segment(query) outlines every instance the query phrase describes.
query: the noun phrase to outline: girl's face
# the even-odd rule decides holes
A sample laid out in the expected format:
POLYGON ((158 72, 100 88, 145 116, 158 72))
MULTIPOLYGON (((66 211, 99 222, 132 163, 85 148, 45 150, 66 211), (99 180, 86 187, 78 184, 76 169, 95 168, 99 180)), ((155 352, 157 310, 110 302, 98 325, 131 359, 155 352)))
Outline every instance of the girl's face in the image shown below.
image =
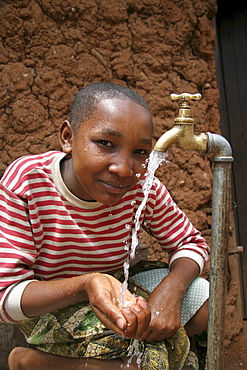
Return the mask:
POLYGON ((83 200, 100 202, 104 204, 112 205, 117 203, 140 179, 144 174, 146 170, 145 165, 152 148, 153 125, 150 113, 142 106, 129 100, 115 99, 105 99, 100 102, 94 115, 81 124, 75 134, 67 121, 63 122, 60 132, 60 140, 64 152, 73 154, 71 158, 66 160, 62 163, 62 175, 66 185, 72 193, 83 200))

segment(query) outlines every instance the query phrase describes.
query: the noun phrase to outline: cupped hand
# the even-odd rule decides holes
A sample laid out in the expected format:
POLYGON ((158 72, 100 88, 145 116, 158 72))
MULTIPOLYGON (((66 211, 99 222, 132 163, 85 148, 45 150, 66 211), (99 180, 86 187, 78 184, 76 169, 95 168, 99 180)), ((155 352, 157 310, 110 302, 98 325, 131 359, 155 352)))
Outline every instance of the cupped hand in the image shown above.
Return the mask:
POLYGON ((144 298, 140 297, 134 297, 127 289, 125 293, 125 299, 128 303, 128 307, 123 307, 120 302, 120 292, 122 284, 117 279, 110 275, 98 273, 89 274, 85 284, 85 289, 89 299, 90 304, 94 313, 105 326, 113 330, 118 334, 122 335, 128 338, 140 339, 143 334, 148 328, 151 316, 151 313, 148 305, 144 298))

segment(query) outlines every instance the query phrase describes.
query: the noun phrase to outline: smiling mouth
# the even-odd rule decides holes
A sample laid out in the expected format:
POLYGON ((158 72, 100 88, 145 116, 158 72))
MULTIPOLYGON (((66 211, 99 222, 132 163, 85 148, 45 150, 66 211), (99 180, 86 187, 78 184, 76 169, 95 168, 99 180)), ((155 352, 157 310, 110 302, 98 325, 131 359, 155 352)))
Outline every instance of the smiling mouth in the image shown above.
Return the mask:
POLYGON ((116 183, 107 182, 100 180, 99 179, 100 184, 109 192, 111 193, 120 194, 124 192, 122 191, 127 191, 129 189, 129 185, 127 185, 116 183))

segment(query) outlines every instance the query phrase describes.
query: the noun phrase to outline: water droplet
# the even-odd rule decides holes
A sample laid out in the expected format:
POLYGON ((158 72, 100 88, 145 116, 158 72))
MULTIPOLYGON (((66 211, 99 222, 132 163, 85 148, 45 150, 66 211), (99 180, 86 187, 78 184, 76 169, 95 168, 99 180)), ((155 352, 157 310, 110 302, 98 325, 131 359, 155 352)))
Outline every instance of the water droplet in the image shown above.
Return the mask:
POLYGON ((141 358, 138 358, 136 361, 136 362, 138 366, 139 368, 141 364, 141 358))
POLYGON ((136 177, 139 178, 141 177, 141 173, 136 173, 136 177))
POLYGON ((146 163, 142 164, 142 168, 146 168, 148 166, 145 164, 146 163))
POLYGON ((136 201, 134 200, 132 201, 131 202, 131 206, 134 206, 136 203, 136 201))
POLYGON ((128 230, 132 229, 131 228, 131 225, 127 224, 125 224, 125 228, 128 230))
POLYGON ((109 213, 108 217, 112 217, 113 216, 111 208, 111 206, 109 206, 109 213))
POLYGON ((161 313, 158 311, 156 311, 156 315, 159 315, 161 313))

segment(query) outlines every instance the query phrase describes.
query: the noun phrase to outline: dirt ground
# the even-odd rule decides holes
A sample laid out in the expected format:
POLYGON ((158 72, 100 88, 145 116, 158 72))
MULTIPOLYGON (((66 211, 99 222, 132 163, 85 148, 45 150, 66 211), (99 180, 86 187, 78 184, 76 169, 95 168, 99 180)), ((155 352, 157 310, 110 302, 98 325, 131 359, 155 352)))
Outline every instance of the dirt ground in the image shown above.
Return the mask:
POLYGON ((227 370, 232 370, 247 369, 247 334, 245 334, 241 333, 239 336, 237 341, 231 345, 231 346, 225 355, 225 364, 224 369, 227 370))

